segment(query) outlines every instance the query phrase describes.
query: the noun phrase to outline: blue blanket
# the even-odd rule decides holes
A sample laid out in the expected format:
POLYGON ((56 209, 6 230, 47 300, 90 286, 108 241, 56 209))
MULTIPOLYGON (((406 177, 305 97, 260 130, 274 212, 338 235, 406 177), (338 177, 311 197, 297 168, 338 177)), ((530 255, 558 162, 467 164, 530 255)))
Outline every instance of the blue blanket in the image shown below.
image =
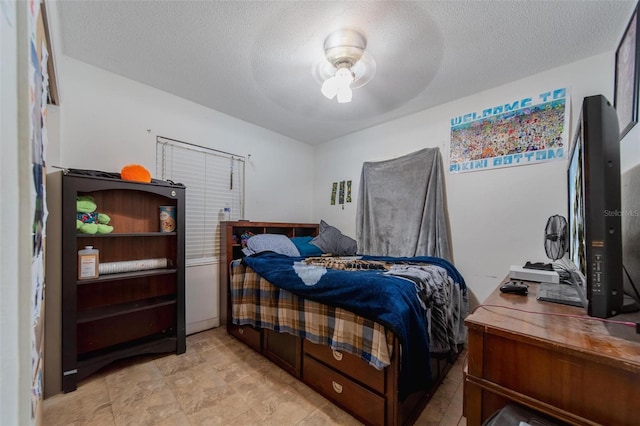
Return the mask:
MULTIPOLYGON (((384 270, 373 270, 349 271, 330 269, 304 264, 303 258, 289 257, 270 252, 265 252, 244 258, 245 264, 273 284, 299 296, 321 303, 342 308, 379 323, 391 330, 398 337, 402 348, 399 396, 401 400, 414 391, 428 389, 431 384, 430 362, 426 312, 421 306, 416 294, 415 285, 408 280, 384 274, 384 270)), ((443 259, 432 257, 398 258, 371 256, 362 256, 362 260, 378 260, 394 263, 424 263, 435 264, 444 268, 458 285, 464 288, 464 281, 453 265, 443 259)))

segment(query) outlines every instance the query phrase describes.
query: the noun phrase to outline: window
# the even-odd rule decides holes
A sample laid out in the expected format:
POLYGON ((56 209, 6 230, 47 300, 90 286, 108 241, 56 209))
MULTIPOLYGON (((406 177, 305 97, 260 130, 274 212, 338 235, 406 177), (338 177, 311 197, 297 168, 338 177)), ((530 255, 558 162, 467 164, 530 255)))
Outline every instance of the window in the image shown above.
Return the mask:
POLYGON ((185 255, 187 266, 217 262, 219 258, 220 236, 220 220, 236 220, 244 216, 244 157, 187 143, 161 137, 157 137, 156 154, 156 168, 159 179, 181 183, 186 186, 185 220, 186 224, 185 245, 185 255), (224 210, 227 206, 230 210, 228 217, 224 210))

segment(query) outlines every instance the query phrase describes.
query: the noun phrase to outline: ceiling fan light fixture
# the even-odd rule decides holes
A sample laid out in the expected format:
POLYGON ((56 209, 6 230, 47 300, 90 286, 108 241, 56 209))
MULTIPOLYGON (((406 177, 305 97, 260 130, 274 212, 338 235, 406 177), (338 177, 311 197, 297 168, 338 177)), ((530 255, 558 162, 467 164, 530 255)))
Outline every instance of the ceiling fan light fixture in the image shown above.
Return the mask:
POLYGON ((340 103, 346 103, 351 102, 352 98, 352 91, 350 87, 345 87, 340 89, 337 93, 337 102, 340 103))
POLYGON ((352 101, 352 88, 360 87, 369 81, 375 71, 375 61, 369 59, 358 62, 365 57, 366 40, 364 36, 355 30, 344 29, 331 33, 325 40, 324 45, 325 57, 331 69, 335 70, 332 75, 327 76, 322 85, 321 92, 324 96, 330 99, 337 97, 338 103, 346 103, 352 101), (368 75, 364 68, 368 64, 370 69, 368 75), (366 75, 359 84, 353 84, 366 75))
POLYGON ((324 82, 321 89, 322 94, 327 98, 332 99, 337 96, 339 103, 351 102, 352 92, 350 86, 354 79, 354 74, 352 73, 348 64, 344 63, 336 72, 333 76, 326 80, 324 82))

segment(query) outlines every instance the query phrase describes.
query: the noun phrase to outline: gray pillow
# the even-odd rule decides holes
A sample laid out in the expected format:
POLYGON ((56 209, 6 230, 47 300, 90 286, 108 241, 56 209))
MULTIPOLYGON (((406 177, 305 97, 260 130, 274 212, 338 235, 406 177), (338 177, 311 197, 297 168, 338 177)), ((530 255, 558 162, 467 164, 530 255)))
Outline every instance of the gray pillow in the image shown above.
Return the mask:
POLYGON ((290 239, 286 235, 276 234, 259 234, 254 236, 253 236, 247 240, 246 247, 242 250, 245 255, 249 255, 265 251, 272 251, 284 255, 292 257, 299 257, 300 255, 299 251, 290 239))
POLYGON ((341 256, 349 256, 357 254, 357 244, 355 240, 342 234, 341 231, 321 220, 319 228, 319 233, 310 243, 320 248, 323 252, 341 256))

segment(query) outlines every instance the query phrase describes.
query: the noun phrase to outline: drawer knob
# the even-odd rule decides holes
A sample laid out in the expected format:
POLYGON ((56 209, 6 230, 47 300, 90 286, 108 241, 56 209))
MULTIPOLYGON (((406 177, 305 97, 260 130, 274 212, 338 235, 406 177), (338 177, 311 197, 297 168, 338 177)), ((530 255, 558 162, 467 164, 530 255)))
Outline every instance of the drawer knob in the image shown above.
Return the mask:
POLYGON ((243 335, 244 333, 244 329, 242 328, 241 327, 238 331, 239 334, 243 335))
POLYGON ((339 394, 341 394, 343 389, 342 385, 341 385, 334 381, 332 381, 332 386, 335 392, 339 394))
POLYGON ((338 361, 341 361, 343 357, 343 354, 341 352, 334 350, 332 350, 333 357, 338 361))

